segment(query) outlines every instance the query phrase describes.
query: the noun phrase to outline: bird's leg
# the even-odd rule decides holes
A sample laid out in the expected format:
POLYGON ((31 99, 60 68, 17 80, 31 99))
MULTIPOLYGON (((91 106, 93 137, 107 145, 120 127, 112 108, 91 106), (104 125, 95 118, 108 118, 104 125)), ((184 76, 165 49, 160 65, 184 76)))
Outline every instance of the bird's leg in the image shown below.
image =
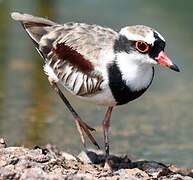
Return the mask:
POLYGON ((109 134, 110 120, 113 108, 114 107, 108 107, 107 112, 106 110, 105 116, 103 122, 103 126, 104 138, 105 150, 106 156, 108 159, 109 153, 109 134))
POLYGON ((79 132, 81 140, 85 148, 85 140, 83 132, 84 130, 84 132, 88 137, 92 143, 100 149, 100 147, 93 136, 92 137, 91 131, 95 131, 95 129, 94 129, 89 126, 83 121, 81 119, 74 109, 71 105, 70 103, 64 95, 57 85, 53 80, 48 78, 49 81, 52 87, 57 93, 63 101, 67 107, 68 109, 72 114, 74 118, 78 132, 79 132))

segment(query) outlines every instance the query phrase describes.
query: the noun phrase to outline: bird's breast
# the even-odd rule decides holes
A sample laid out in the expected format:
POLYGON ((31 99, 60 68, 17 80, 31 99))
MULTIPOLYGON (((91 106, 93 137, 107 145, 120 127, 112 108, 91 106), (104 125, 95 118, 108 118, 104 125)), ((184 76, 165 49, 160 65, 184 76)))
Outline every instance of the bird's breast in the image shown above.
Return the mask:
MULTIPOLYGON (((113 63, 113 64, 109 66, 108 72, 109 76, 109 86, 114 97, 117 103, 117 105, 121 105, 129 102, 141 96, 147 89, 150 85, 153 79, 154 73, 154 69, 152 66, 149 70, 149 72, 147 71, 143 73, 143 71, 139 72, 136 73, 135 76, 125 76, 124 78, 124 74, 120 69, 116 63, 113 63)), ((129 69, 128 72, 126 73, 129 73, 129 69)))

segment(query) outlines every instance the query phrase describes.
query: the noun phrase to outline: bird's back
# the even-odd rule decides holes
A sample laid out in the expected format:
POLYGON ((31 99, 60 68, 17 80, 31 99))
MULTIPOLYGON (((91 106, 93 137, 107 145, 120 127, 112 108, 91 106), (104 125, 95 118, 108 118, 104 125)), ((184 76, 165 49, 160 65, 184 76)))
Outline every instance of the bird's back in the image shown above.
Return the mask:
POLYGON ((16 13, 12 13, 12 18, 16 20, 21 22, 24 28, 34 43, 38 52, 42 55, 45 60, 46 64, 44 69, 47 74, 56 81, 58 81, 66 88, 74 94, 80 96, 88 96, 94 95, 101 90, 101 85, 104 81, 103 77, 102 66, 106 63, 100 62, 104 60, 101 58, 101 54, 105 54, 107 52, 112 52, 115 39, 118 35, 118 33, 109 28, 102 27, 97 25, 90 25, 83 23, 77 23, 71 22, 61 25, 44 18, 35 17, 31 15, 25 14, 16 13))

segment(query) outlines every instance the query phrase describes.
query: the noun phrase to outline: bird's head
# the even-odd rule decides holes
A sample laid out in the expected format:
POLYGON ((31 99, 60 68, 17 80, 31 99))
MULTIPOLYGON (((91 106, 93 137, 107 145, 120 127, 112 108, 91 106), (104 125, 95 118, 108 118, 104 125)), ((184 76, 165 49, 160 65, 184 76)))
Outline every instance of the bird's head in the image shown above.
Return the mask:
POLYGON ((154 65, 155 64, 159 64, 169 68, 175 71, 179 72, 179 70, 178 66, 173 63, 169 58, 164 51, 166 44, 164 39, 160 33, 159 33, 155 30, 146 26, 140 25, 136 25, 134 26, 128 26, 121 29, 119 33, 119 37, 116 43, 115 44, 115 51, 119 53, 128 53, 126 54, 130 56, 130 59, 134 59, 135 63, 148 64, 154 65))

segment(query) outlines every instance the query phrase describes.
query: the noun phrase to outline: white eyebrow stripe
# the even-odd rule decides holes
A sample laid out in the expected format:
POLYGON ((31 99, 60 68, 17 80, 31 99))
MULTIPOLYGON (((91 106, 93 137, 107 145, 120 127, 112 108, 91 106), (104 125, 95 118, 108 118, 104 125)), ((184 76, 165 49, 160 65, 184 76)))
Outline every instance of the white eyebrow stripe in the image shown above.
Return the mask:
POLYGON ((154 31, 158 36, 159 38, 165 42, 165 39, 163 37, 158 31, 154 30, 154 31))
POLYGON ((127 38, 127 39, 135 41, 142 40, 140 41, 144 41, 149 44, 153 45, 155 41, 155 38, 153 34, 153 31, 149 32, 145 37, 138 34, 136 34, 128 33, 128 29, 126 28, 122 28, 120 32, 120 34, 126 36, 127 38))

